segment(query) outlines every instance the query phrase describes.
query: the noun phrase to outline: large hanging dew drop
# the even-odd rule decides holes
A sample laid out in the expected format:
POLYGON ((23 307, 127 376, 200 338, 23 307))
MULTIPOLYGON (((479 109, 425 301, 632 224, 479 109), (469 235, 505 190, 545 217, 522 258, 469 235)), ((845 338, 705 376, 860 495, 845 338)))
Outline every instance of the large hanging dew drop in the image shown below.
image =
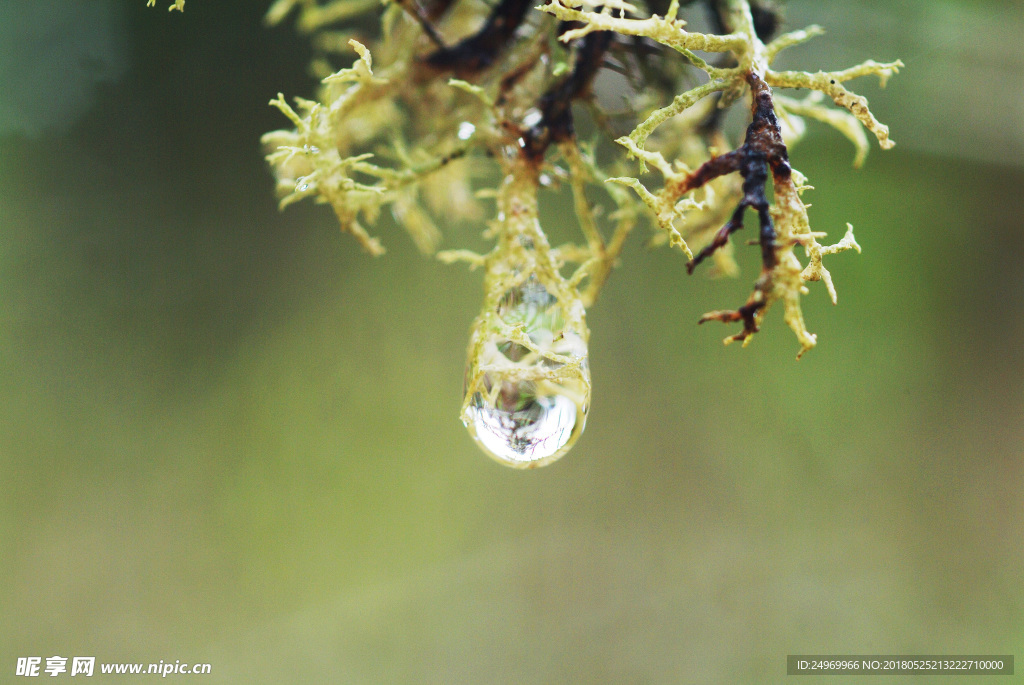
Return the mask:
POLYGON ((464 417, 468 430, 480 447, 497 461, 516 468, 532 468, 553 462, 569 450, 583 431, 589 406, 590 382, 582 309, 576 326, 566 323, 559 301, 532 275, 521 285, 507 292, 500 301, 496 314, 501 323, 509 327, 520 327, 533 347, 512 341, 499 330, 490 330, 470 362, 468 380, 475 369, 485 369, 480 382, 471 397, 464 417))

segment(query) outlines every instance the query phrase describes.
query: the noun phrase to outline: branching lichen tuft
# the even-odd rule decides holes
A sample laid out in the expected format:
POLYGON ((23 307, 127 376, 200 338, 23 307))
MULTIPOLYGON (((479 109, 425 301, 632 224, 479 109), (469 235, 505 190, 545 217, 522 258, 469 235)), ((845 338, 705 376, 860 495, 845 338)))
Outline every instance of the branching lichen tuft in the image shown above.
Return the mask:
MULTIPOLYGON (((766 310, 776 301, 784 302, 785 318, 802 345, 798 357, 816 344, 816 337, 806 330, 799 302, 807 280, 823 280, 834 303, 837 299, 831 278, 820 257, 842 249, 824 250, 809 227, 806 211, 790 167, 779 116, 791 122, 798 114, 826 122, 848 137, 856 145, 855 167, 863 162, 868 146, 858 123, 875 135, 884 150, 893 147, 888 128, 872 116, 865 98, 846 89, 842 83, 861 76, 876 74, 883 85, 903 64, 869 62, 837 72, 775 72, 769 67, 779 52, 822 33, 818 26, 785 34, 765 45, 757 34, 749 5, 742 0, 730 0, 724 5, 723 21, 732 32, 721 36, 687 31, 675 14, 679 6, 672 4, 666 17, 631 18, 614 15, 605 7, 584 10, 584 0, 550 0, 542 9, 560 19, 584 24, 561 35, 563 42, 599 30, 647 37, 680 52, 692 65, 706 72, 709 80, 675 97, 671 103, 654 111, 628 135, 617 140, 645 171, 650 165, 663 176, 662 188, 653 192, 635 177, 609 179, 632 187, 670 239, 688 255, 690 271, 705 258, 728 244, 730 235, 742 227, 744 210, 749 207, 759 212, 762 271, 750 300, 736 310, 709 312, 700 320, 743 321, 743 331, 725 340, 749 342, 766 310), (735 151, 713 156, 692 172, 685 165, 668 163, 662 154, 645 149, 648 140, 660 126, 713 93, 724 93, 723 99, 733 100, 746 93, 752 93, 752 120, 743 145, 735 151), (742 197, 728 221, 715 234, 695 258, 678 227, 692 209, 707 207, 688 199, 691 193, 724 174, 738 171, 744 180, 742 197), (729 53, 737 65, 729 68, 714 67, 692 53, 696 51, 729 53), (774 99, 770 87, 811 89, 816 92, 806 99, 774 99), (774 180, 775 206, 770 209, 764 191, 769 167, 774 180), (818 93, 823 93, 850 113, 823 108, 818 93), (802 269, 792 250, 797 245, 803 247, 810 263, 802 269)), ((636 13, 635 6, 621 8, 636 13)))
POLYGON ((385 250, 368 230, 386 208, 424 253, 433 253, 455 222, 479 222, 491 198, 497 204, 483 234, 494 246, 483 254, 458 247, 435 253, 445 263, 462 262, 485 271, 483 305, 471 331, 462 418, 486 452, 513 466, 537 466, 563 455, 582 430, 590 395, 585 310, 596 301, 635 226, 646 218, 655 230, 651 243, 677 247, 686 255, 688 272, 711 259, 717 273, 733 275, 732 235, 743 228, 747 208, 758 215, 761 270, 749 299, 736 309, 708 312, 700 321, 740 322, 742 329, 725 340, 749 343, 767 311, 778 301, 803 353, 817 343, 805 324, 800 302, 810 281, 822 281, 833 303, 838 299, 823 257, 858 247, 850 227, 839 243, 819 244, 825 233, 812 231, 801 194, 811 187, 790 164, 789 149, 806 131, 808 119, 827 123, 853 143, 855 167, 866 160, 869 132, 884 150, 893 147, 888 128, 870 112, 866 99, 845 87, 852 79, 875 74, 883 85, 903 64, 870 61, 839 71, 776 71, 771 67, 779 53, 824 33, 817 25, 771 37, 780 20, 770 5, 744 0, 705 0, 718 32, 688 31, 677 0, 549 0, 532 12, 528 0, 393 0, 385 3, 376 39, 343 31, 337 25, 378 7, 376 0, 276 0, 266 16, 270 24, 295 14, 298 29, 311 35, 318 54, 313 67, 323 77, 315 100, 272 100, 292 126, 263 136, 283 207, 306 198, 331 206, 342 228, 374 256, 385 250), (570 197, 580 241, 552 246, 540 223, 539 197, 559 190, 570 197), (740 100, 749 102, 750 119, 740 144, 732 149, 722 113, 740 100), (624 111, 611 108, 610 80, 602 86, 602 73, 620 72, 629 86, 616 94, 628 104, 624 111), (808 95, 776 94, 773 90, 810 90, 808 95))

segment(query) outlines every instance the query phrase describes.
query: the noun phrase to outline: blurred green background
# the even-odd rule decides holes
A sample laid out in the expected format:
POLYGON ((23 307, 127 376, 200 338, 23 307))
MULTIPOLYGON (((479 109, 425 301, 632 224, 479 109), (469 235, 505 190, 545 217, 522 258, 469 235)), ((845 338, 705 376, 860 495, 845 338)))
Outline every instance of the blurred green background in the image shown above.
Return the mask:
MULTIPOLYGON (((324 208, 301 204, 279 214, 257 139, 285 122, 266 102, 277 93, 311 95, 308 45, 289 28, 264 29, 261 3, 190 0, 184 15, 127 1, 3 0, 0 17, 0 682, 12 681, 17 656, 92 655, 100 662, 210 662, 208 683, 779 683, 790 653, 1024 653, 1024 231, 1024 64, 1021 2, 789 2, 789 28, 821 22, 830 34, 787 55, 786 67, 841 68, 869 58, 907 62, 884 93, 868 80, 854 83, 900 144, 889 153, 874 148, 863 171, 851 170, 852 148, 837 134, 814 125, 791 159, 811 179, 811 225, 837 239, 850 220, 865 251, 830 259, 841 305, 832 308, 821 284, 812 284, 804 313, 820 345, 796 363, 797 342, 774 309, 751 347, 721 346, 729 327, 694 325, 701 313, 743 302, 756 273, 756 250, 739 248, 743 276, 735 281, 687 275, 678 252, 645 250, 638 234, 589 318, 594 395, 586 433, 567 458, 535 473, 504 469, 478 451, 458 420, 467 331, 481 296, 480 274, 423 259, 389 222, 377 228, 390 252, 380 260, 364 255, 324 208)), ((478 227, 455 227, 444 246, 477 240, 478 227)), ((885 682, 948 683, 956 679, 907 676, 885 682)), ((546 223, 558 232, 555 203, 546 223)))

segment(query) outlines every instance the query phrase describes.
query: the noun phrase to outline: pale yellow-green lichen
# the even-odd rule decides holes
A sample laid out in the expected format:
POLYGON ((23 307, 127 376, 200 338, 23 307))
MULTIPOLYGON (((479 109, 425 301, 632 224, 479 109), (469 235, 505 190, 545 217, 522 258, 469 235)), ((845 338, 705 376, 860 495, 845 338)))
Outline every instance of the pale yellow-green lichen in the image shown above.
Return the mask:
MULTIPOLYGON (((268 12, 267 22, 276 23, 297 9, 300 29, 315 33, 314 42, 323 52, 315 63, 323 76, 316 101, 296 98, 294 108, 281 97, 272 102, 292 120, 295 129, 270 132, 263 141, 276 177, 283 206, 305 198, 332 205, 343 230, 352 234, 369 253, 377 255, 384 251, 381 241, 370 237, 367 228, 386 207, 423 252, 433 252, 442 236, 437 224, 479 219, 482 212, 469 184, 475 175, 474 161, 464 156, 471 144, 454 136, 463 120, 476 120, 481 108, 477 100, 463 95, 442 80, 424 80, 415 67, 415 53, 426 44, 416 23, 397 4, 387 7, 381 21, 387 30, 374 45, 373 55, 360 43, 328 27, 340 20, 362 13, 380 5, 359 0, 335 0, 324 4, 305 0, 278 0, 268 12), (336 71, 326 66, 340 49, 356 51, 360 58, 349 68, 336 71)), ((455 11, 450 26, 460 30, 472 11, 455 11)))
POLYGON ((462 417, 477 442, 500 462, 526 468, 551 462, 569 449, 582 430, 591 394, 585 312, 596 301, 635 226, 646 217, 656 229, 650 243, 678 246, 694 267, 709 256, 719 274, 737 273, 730 234, 741 227, 746 207, 758 212, 763 266, 749 301, 737 310, 709 312, 702 320, 743 321, 744 331, 727 339, 749 343, 766 311, 778 301, 804 352, 817 343, 804 321, 800 302, 809 281, 822 281, 833 303, 837 292, 822 258, 847 249, 859 250, 851 229, 833 246, 818 243, 825 233, 811 231, 801 194, 811 187, 789 163, 787 149, 803 136, 810 120, 828 123, 853 143, 855 167, 864 162, 870 131, 884 149, 892 146, 888 131, 868 110, 867 101, 842 85, 853 78, 874 74, 884 83, 903 64, 868 61, 853 68, 829 72, 773 71, 778 53, 823 33, 816 25, 761 41, 746 0, 711 2, 728 34, 688 32, 677 0, 671 0, 663 16, 654 16, 642 0, 549 0, 534 13, 523 0, 385 0, 377 38, 367 38, 367 22, 359 23, 359 34, 337 25, 379 7, 377 0, 276 0, 265 17, 272 25, 291 15, 317 51, 311 70, 322 80, 315 99, 273 100, 294 126, 263 137, 283 206, 307 198, 332 206, 341 226, 374 255, 384 249, 368 229, 385 209, 425 254, 433 252, 457 221, 479 222, 492 198, 496 207, 482 234, 493 246, 478 252, 457 246, 435 253, 442 262, 461 262, 484 270, 484 298, 470 332, 462 417), (568 195, 580 233, 577 239, 553 246, 540 222, 542 197, 555 191, 568 195), (622 112, 612 111, 595 86, 597 71, 610 63, 619 67, 628 85, 622 112), (752 94, 752 123, 740 147, 715 113, 752 94), (588 115, 597 139, 589 144, 577 138, 575 120, 586 122, 588 115), (808 96, 773 95, 770 89, 810 89, 808 96), (646 39, 609 44, 607 32, 646 39), (765 189, 770 165, 774 202, 769 206, 765 189))
MULTIPOLYGON (((707 211, 715 202, 690 200, 692 168, 679 162, 669 163, 661 152, 648 150, 645 144, 657 129, 714 92, 723 91, 726 103, 749 91, 746 75, 754 73, 770 86, 781 88, 804 88, 823 93, 850 113, 823 107, 816 92, 804 100, 778 98, 775 108, 785 124, 794 115, 817 119, 833 126, 853 142, 856 148, 855 166, 860 166, 866 154, 866 139, 858 123, 875 135, 884 150, 893 146, 888 129, 871 114, 866 99, 846 89, 842 83, 861 76, 878 75, 882 86, 902 66, 902 62, 880 63, 870 60, 849 69, 829 72, 772 71, 771 64, 779 52, 823 33, 815 26, 782 35, 766 45, 758 38, 748 6, 744 0, 729 0, 729 23, 732 33, 722 36, 686 31, 684 22, 677 18, 678 4, 673 2, 665 17, 632 18, 581 0, 551 0, 539 8, 563 20, 583 24, 561 35, 565 42, 596 31, 610 31, 649 38, 677 50, 692 64, 708 73, 708 81, 678 95, 670 104, 650 113, 630 134, 617 140, 640 165, 642 172, 651 167, 663 177, 662 188, 651 192, 639 178, 621 177, 608 180, 632 187, 666 235, 670 244, 678 246, 693 259, 682 230, 688 214, 707 211), (731 68, 714 67, 692 54, 693 50, 730 53, 738 64, 731 68)), ((799 196, 803 178, 797 183, 776 180, 773 215, 777 236, 776 263, 758 281, 750 304, 757 304, 756 317, 760 319, 775 300, 784 302, 785 318, 801 344, 800 354, 814 346, 817 339, 806 330, 799 302, 805 291, 804 280, 824 280, 831 300, 836 301, 834 285, 820 258, 845 248, 858 248, 851 235, 830 248, 822 248, 809 228, 805 206, 799 196), (792 251, 796 244, 803 247, 810 263, 803 268, 792 251)), ((636 14, 639 8, 619 2, 614 9, 636 14)), ((714 312, 709 318, 719 318, 722 312, 714 312)), ((749 343, 749 333, 740 339, 749 343)))
MULTIPOLYGON (((168 7, 169 11, 177 10, 183 12, 185 3, 185 0, 173 0, 172 4, 168 7)), ((147 0, 147 6, 151 7, 156 5, 156 0, 147 0)))
MULTIPOLYGON (((433 155, 418 147, 413 154, 403 153, 400 132, 406 116, 392 97, 397 86, 407 79, 403 65, 393 65, 387 78, 374 75, 371 53, 361 43, 350 39, 349 44, 359 57, 352 66, 324 77, 320 102, 296 99, 297 111, 280 96, 271 102, 291 120, 296 129, 271 132, 264 136, 263 143, 270 151, 267 156, 277 175, 282 207, 308 197, 331 205, 343 230, 352 234, 369 253, 379 256, 384 250, 379 240, 370 236, 360 219, 372 224, 384 206, 391 206, 395 217, 424 252, 433 252, 441 236, 432 219, 421 207, 419 184, 463 155, 466 145, 450 145, 433 155), (373 153, 349 154, 389 134, 395 165, 383 166, 371 162, 373 153)), ((478 211, 466 185, 454 180, 458 204, 440 203, 436 197, 429 202, 437 209, 455 214, 478 217, 478 211)))
POLYGON ((868 102, 866 98, 851 92, 841 85, 845 81, 868 75, 877 75, 881 86, 885 86, 889 77, 898 72, 903 63, 898 60, 891 63, 877 63, 871 59, 864 63, 842 71, 809 73, 788 71, 784 72, 766 71, 765 80, 769 86, 791 88, 807 88, 824 93, 833 99, 835 104, 848 110, 870 131, 877 137, 880 147, 884 149, 891 149, 895 144, 889 137, 889 128, 878 122, 868 108, 868 102))
POLYGON ((850 140, 855 149, 853 164, 854 168, 860 168, 865 161, 870 148, 869 142, 863 127, 857 118, 846 111, 827 107, 821 104, 824 95, 819 91, 814 91, 806 97, 800 100, 778 94, 774 97, 777 110, 781 116, 786 117, 797 115, 826 123, 834 128, 850 140))
MULTIPOLYGON (((544 274, 542 284, 560 299, 590 307, 604 284, 638 218, 646 213, 660 229, 651 242, 675 245, 693 260, 689 243, 709 244, 744 195, 739 174, 724 174, 694 184, 694 172, 729 149, 726 133, 706 139, 697 129, 715 105, 726 106, 750 92, 750 74, 778 89, 810 89, 811 95, 800 98, 777 94, 774 101, 782 137, 790 146, 804 134, 807 119, 827 123, 854 143, 856 167, 864 161, 869 130, 884 148, 892 147, 887 128, 869 112, 866 100, 842 84, 860 76, 877 74, 882 84, 903 64, 868 61, 848 69, 828 72, 774 71, 771 64, 780 52, 823 33, 816 25, 761 42, 745 0, 729 0, 724 22, 731 32, 723 35, 690 31, 672 1, 663 17, 646 13, 642 3, 619 0, 550 0, 538 8, 558 21, 576 23, 559 37, 551 34, 557 22, 535 18, 524 23, 492 67, 462 71, 431 68, 429 54, 480 30, 478 15, 488 10, 484 4, 456 3, 431 20, 424 6, 412 0, 393 1, 383 12, 381 36, 370 46, 381 67, 374 67, 368 50, 334 25, 373 9, 377 0, 277 0, 268 11, 267 21, 275 24, 294 11, 299 29, 312 34, 323 82, 316 101, 297 100, 293 107, 280 98, 273 102, 294 122, 294 130, 273 132, 264 138, 284 205, 308 197, 331 205, 342 226, 374 255, 384 250, 366 230, 385 206, 425 253, 435 250, 450 220, 480 220, 482 197, 471 188, 497 160, 502 177, 531 176, 531 193, 542 192, 547 177, 570 192, 583 243, 552 246, 545 240, 531 240, 528 252, 544 274), (547 158, 526 164, 519 160, 542 94, 579 67, 579 58, 561 45, 580 45, 591 35, 605 31, 646 38, 671 48, 683 64, 707 73, 707 80, 659 102, 654 93, 638 92, 634 103, 651 103, 629 133, 615 140, 640 167, 641 175, 631 176, 619 160, 597 164, 597 155, 574 139, 556 142, 547 158), (360 57, 351 68, 335 71, 327 65, 342 48, 356 50, 360 57), (708 60, 696 53, 727 53, 733 61, 708 60), (604 187, 604 199, 594 204, 593 188, 604 187), (649 171, 661 177, 660 184, 651 184, 649 171), (825 95, 839 108, 826 106, 825 95)), ((756 319, 760 319, 774 301, 780 301, 804 352, 816 343, 805 328, 799 302, 807 281, 822 280, 833 302, 836 290, 821 258, 845 248, 859 249, 850 234, 834 246, 823 247, 811 230, 800 194, 810 186, 795 169, 791 178, 776 179, 772 215, 776 237, 775 257, 755 285, 756 319), (798 246, 804 249, 804 265, 793 252, 798 246)), ((501 264, 520 274, 530 271, 506 234, 525 235, 501 208, 515 184, 504 181, 498 190, 499 216, 484 233, 496 241, 494 250, 484 255, 457 248, 438 253, 439 259, 486 267, 488 273, 483 316, 508 285, 493 275, 501 264)), ((730 242, 711 253, 719 273, 736 273, 730 242)), ((613 129, 604 109, 584 99, 602 129, 613 129)), ((748 329, 738 338, 749 343, 748 329)))

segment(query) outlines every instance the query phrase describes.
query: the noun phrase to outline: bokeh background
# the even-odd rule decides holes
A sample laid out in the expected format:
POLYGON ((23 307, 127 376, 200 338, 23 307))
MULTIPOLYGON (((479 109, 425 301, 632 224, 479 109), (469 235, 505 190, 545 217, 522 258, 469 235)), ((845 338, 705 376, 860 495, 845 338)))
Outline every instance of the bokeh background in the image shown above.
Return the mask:
MULTIPOLYGON (((535 473, 504 469, 478 452, 458 420, 466 335, 481 295, 480 274, 426 260, 391 223, 377 228, 390 252, 379 260, 364 255, 321 206, 299 205, 279 214, 257 139, 285 122, 266 102, 278 92, 310 95, 309 46, 288 27, 267 30, 260 22, 266 3, 190 0, 184 15, 125 0, 4 0, 0 2, 0 682, 13 681, 16 656, 92 655, 102 662, 210 662, 209 683, 778 683, 790 653, 1014 653, 1024 657, 1024 231, 1024 14, 1021 3, 906 0, 839 3, 789 2, 789 28, 821 22, 830 34, 787 55, 788 67, 839 68, 867 59, 903 59, 907 66, 885 92, 867 80, 855 83, 900 144, 853 171, 849 143, 817 125, 791 158, 813 182, 811 224, 837 238, 850 220, 865 253, 831 258, 841 304, 834 308, 816 283, 804 309, 820 346, 796 363, 797 344, 776 310, 748 349, 721 346, 726 327, 694 325, 701 312, 741 303, 756 273, 756 250, 740 248, 741 279, 688 278, 678 252, 646 250, 638 233, 590 317, 594 397, 586 434, 567 458, 535 473)), ((478 240, 479 227, 452 227, 446 247, 478 240)), ((948 683, 950 678, 893 677, 885 682, 948 683)), ((559 206, 550 200, 547 225, 559 232, 559 206)))

